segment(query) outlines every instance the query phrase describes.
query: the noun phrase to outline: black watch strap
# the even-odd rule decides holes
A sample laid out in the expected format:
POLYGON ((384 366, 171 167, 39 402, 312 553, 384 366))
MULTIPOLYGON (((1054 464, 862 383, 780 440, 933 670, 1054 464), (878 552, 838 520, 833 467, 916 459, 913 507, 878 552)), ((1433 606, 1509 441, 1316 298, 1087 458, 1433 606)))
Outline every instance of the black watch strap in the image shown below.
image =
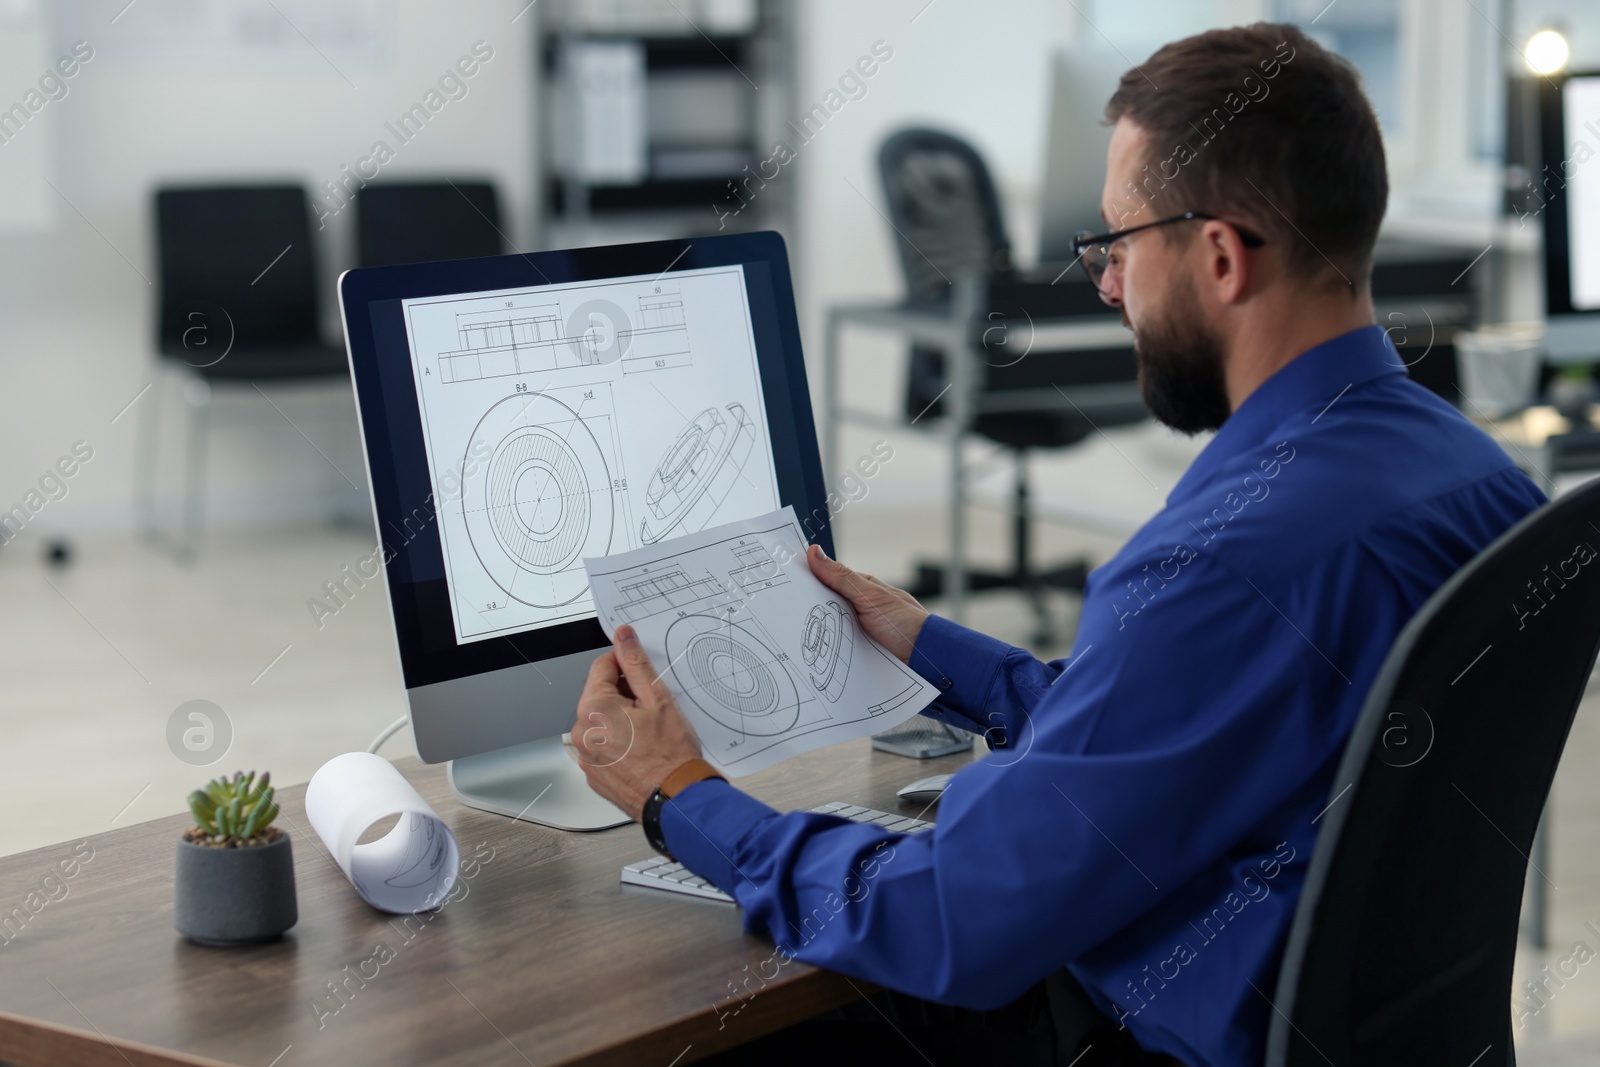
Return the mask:
POLYGON ((669 859, 674 859, 666 844, 661 825, 661 813, 669 798, 658 787, 646 801, 641 814, 641 824, 648 843, 656 851, 669 859))

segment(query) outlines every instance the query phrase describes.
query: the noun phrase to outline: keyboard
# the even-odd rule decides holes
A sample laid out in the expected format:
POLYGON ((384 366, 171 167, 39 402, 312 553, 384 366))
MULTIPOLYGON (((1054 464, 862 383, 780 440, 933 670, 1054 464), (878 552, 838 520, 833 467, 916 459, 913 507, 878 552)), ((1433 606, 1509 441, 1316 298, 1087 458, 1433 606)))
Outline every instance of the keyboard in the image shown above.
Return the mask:
MULTIPOLYGON (((695 875, 681 864, 658 855, 621 868, 621 883, 642 886, 731 903, 734 899, 703 878, 695 875)), ((855 822, 879 824, 895 832, 918 833, 933 829, 934 822, 892 814, 843 802, 833 802, 811 809, 815 813, 837 815, 855 822)))

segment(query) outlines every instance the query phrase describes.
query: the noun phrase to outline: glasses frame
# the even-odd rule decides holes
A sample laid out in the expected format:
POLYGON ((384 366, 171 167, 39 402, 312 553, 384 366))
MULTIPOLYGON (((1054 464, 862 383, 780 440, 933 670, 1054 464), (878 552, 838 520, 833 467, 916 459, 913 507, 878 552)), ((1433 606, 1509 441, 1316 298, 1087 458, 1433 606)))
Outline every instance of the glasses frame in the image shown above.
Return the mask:
POLYGON ((1099 234, 1091 234, 1084 230, 1075 235, 1072 242, 1074 255, 1089 279, 1098 289, 1106 271, 1104 265, 1097 271, 1092 268, 1086 257, 1088 249, 1096 245, 1103 245, 1108 251, 1111 245, 1132 234, 1158 227, 1189 221, 1217 221, 1224 222, 1233 227, 1246 247, 1259 248, 1267 244, 1266 239, 1238 224, 1206 212, 1190 211, 1120 230, 1099 234))

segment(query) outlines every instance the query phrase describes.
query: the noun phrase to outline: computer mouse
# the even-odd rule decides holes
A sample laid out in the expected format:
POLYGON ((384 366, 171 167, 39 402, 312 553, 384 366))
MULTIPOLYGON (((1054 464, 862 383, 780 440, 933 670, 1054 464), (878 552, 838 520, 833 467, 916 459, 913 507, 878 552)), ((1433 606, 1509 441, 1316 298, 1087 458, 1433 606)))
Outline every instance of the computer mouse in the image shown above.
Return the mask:
POLYGON ((933 803, 939 799, 953 775, 946 773, 927 777, 913 782, 897 791, 897 796, 913 803, 933 803))

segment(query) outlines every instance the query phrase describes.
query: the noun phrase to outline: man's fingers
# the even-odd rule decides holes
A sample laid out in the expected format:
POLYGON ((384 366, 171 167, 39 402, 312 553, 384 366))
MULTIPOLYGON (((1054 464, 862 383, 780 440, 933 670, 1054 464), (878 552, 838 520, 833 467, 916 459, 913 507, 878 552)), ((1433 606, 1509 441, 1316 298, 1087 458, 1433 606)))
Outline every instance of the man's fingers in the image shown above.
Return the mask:
POLYGON ((624 625, 618 628, 614 637, 615 647, 615 658, 629 687, 640 702, 652 707, 659 707, 666 699, 665 690, 640 641, 634 628, 629 625, 624 625))
POLYGON ((599 695, 603 696, 620 695, 618 684, 621 678, 618 662, 613 650, 607 650, 592 663, 584 689, 584 696, 599 695))
POLYGON ((825 554, 819 545, 811 544, 807 550, 807 562, 814 576, 825 585, 837 591, 835 576, 838 565, 825 554))
POLYGON ((593 661, 576 710, 575 720, 571 732, 574 749, 581 754, 586 749, 597 705, 608 706, 610 701, 623 699, 617 686, 621 678, 617 661, 610 649, 593 661))
POLYGON ((863 591, 863 585, 869 584, 862 575, 850 568, 832 559, 818 545, 811 545, 808 550, 807 558, 813 572, 818 579, 831 588, 852 600, 863 591))

